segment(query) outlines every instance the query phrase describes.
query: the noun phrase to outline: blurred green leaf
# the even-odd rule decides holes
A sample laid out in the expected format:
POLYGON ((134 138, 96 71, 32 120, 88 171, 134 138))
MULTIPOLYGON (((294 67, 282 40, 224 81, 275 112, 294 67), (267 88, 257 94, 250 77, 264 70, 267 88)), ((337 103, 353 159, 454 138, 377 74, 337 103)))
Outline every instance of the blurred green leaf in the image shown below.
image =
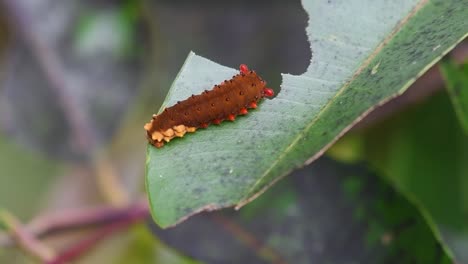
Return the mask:
POLYGON ((0 218, 0 231, 6 230, 7 229, 7 225, 6 224, 2 218, 0 218))
POLYGON ((17 248, 7 248, 9 249, 0 248, 0 263, 17 264, 38 264, 38 261, 25 254, 24 251, 21 250, 17 248))
POLYGON ((46 193, 48 185, 61 170, 61 165, 38 155, 37 153, 33 153, 26 149, 13 144, 0 134, 0 208, 4 208, 16 215, 20 217, 29 217, 33 215, 35 210, 39 205, 42 196, 46 193))
POLYGON ((465 131, 466 134, 468 134, 468 62, 467 62, 458 66, 452 61, 448 60, 446 61, 442 61, 440 69, 446 81, 446 86, 450 96, 451 100, 460 122, 465 131))
POLYGON ((366 237, 368 247, 373 248, 380 244, 384 245, 385 249, 374 263, 451 263, 450 259, 443 251, 439 241, 435 238, 430 227, 424 218, 415 206, 409 202, 406 198, 397 192, 386 182, 378 178, 370 178, 369 175, 361 175, 357 176, 353 176, 343 179, 345 189, 359 211, 358 220, 367 223, 367 233, 366 237), (416 239, 419 243, 414 243, 416 239))
POLYGON ((328 149, 326 154, 333 158, 342 162, 353 164, 358 162, 364 159, 364 144, 363 139, 361 135, 357 133, 348 133, 345 137, 336 142, 330 149, 328 149))
MULTIPOLYGON (((154 219, 162 227, 170 226, 197 212, 235 205, 239 207, 253 199, 279 179, 298 167, 315 159, 344 131, 365 112, 391 97, 402 92, 420 75, 467 34, 466 19, 468 15, 468 3, 454 0, 410 1, 397 2, 389 1, 322 1, 304 0, 303 4, 310 17, 307 32, 313 53, 311 64, 302 76, 283 75, 282 89, 274 99, 262 102, 257 110, 233 123, 227 123, 175 140, 160 150, 148 145, 147 154, 147 189, 154 219)), ((174 83, 163 107, 171 105, 231 77, 236 71, 222 66, 191 53, 174 83)))
POLYGON ((385 122, 368 132, 365 141, 367 158, 373 165, 393 182, 398 190, 402 191, 409 199, 415 202, 426 216, 428 222, 432 227, 436 236, 446 244, 458 263, 468 263, 468 138, 463 132, 451 107, 447 94, 440 94, 427 102, 385 122))
POLYGON ((110 53, 116 57, 130 55, 134 48, 135 43, 134 39, 136 26, 136 23, 139 17, 140 0, 126 0, 123 5, 118 8, 112 9, 107 9, 103 11, 90 10, 84 15, 80 17, 77 27, 76 44, 77 51, 83 56, 100 56, 104 53, 110 53))

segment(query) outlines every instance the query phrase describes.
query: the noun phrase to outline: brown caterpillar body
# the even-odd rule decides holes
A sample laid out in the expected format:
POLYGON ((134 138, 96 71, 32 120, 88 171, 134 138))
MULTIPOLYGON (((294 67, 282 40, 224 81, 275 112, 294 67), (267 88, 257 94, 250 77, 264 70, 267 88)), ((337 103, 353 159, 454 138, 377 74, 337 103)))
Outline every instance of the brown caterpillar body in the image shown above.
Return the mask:
POLYGON ((146 131, 147 138, 151 144, 158 148, 164 146, 164 141, 167 142, 176 137, 183 137, 186 132, 195 132, 197 128, 205 128, 210 124, 219 124, 224 120, 234 121, 236 115, 243 115, 248 113, 247 108, 257 108, 257 102, 264 97, 268 97, 273 96, 273 91, 266 87, 266 82, 259 77, 254 71, 249 71, 246 65, 240 65, 240 73, 218 85, 215 85, 212 90, 206 90, 202 93, 198 95, 194 95, 183 101, 179 101, 174 105, 165 109, 162 113, 153 116, 149 123, 145 124, 144 128, 146 131))

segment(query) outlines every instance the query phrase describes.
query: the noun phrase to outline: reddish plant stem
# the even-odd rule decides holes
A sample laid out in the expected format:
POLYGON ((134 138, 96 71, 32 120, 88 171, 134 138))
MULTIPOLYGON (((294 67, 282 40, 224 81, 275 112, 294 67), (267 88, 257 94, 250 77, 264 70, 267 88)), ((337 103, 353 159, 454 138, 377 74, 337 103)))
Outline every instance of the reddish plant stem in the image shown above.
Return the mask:
MULTIPOLYGON (((83 228, 94 227, 116 222, 123 221, 124 219, 131 218, 135 210, 145 212, 149 215, 149 210, 146 198, 142 198, 142 200, 125 208, 118 208, 106 206, 91 208, 78 209, 66 212, 60 212, 55 214, 51 214, 39 217, 29 223, 24 229, 32 236, 42 238, 58 232, 62 233, 72 231, 83 228)), ((0 247, 11 246, 15 244, 11 237, 0 237, 0 247)))
POLYGON ((144 219, 148 217, 149 215, 147 208, 140 208, 136 207, 128 212, 125 218, 120 219, 110 224, 103 227, 92 234, 88 237, 71 246, 60 253, 57 256, 54 260, 47 262, 47 264, 58 264, 67 263, 75 260, 87 253, 99 242, 109 236, 119 231, 127 228, 133 224, 144 219))
POLYGON ((108 206, 104 206, 93 208, 80 209, 69 212, 63 212, 53 215, 44 216, 32 221, 30 225, 29 224, 30 231, 40 237, 63 231, 71 231, 75 229, 86 228, 86 227, 97 226, 121 220, 127 218, 130 213, 135 209, 144 210, 149 211, 147 201, 143 200, 126 208, 117 208, 108 206))
POLYGON ((28 254, 44 262, 51 260, 55 254, 52 250, 37 240, 37 238, 27 231, 15 217, 6 211, 0 212, 0 217, 3 222, 7 227, 9 231, 11 238, 17 243, 19 247, 28 254))

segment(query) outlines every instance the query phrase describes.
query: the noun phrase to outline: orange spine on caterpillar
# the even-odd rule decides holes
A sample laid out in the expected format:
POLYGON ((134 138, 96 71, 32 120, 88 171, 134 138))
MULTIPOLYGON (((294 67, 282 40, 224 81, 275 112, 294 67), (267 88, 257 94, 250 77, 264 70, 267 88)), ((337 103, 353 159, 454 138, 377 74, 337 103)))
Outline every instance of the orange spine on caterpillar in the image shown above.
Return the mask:
POLYGON ((266 87, 266 82, 253 71, 248 69, 245 64, 240 64, 240 73, 214 87, 212 90, 206 90, 198 95, 193 95, 186 100, 177 102, 175 105, 164 109, 159 115, 153 115, 152 119, 144 127, 149 143, 156 147, 160 148, 167 142, 176 137, 182 137, 188 132, 194 132, 199 128, 205 128, 212 124, 219 124, 225 120, 234 121, 237 115, 246 115, 249 108, 253 109, 257 107, 257 102, 266 97, 271 97, 275 94, 272 89, 266 87))

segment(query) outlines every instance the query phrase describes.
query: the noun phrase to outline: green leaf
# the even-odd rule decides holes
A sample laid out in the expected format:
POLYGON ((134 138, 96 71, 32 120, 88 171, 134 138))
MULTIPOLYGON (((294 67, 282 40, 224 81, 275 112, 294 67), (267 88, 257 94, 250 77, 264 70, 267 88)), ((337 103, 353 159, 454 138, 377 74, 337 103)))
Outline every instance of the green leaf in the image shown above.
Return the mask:
POLYGON ((433 264, 452 263, 434 236, 429 226, 417 208, 391 186, 383 177, 379 177, 365 166, 354 166, 344 165, 323 157, 312 165, 300 170, 273 186, 271 190, 247 205, 238 213, 227 210, 209 214, 205 214, 172 229, 162 231, 157 229, 157 233, 161 238, 180 250, 208 263, 292 263, 296 264, 315 263, 392 263, 405 264, 416 263, 433 264))
POLYGON ((430 224, 435 234, 443 243, 450 255, 454 258, 456 263, 468 263, 468 177, 468 138, 463 132, 451 107, 447 94, 440 94, 424 104, 399 115, 381 125, 371 129, 366 135, 365 144, 367 158, 373 165, 393 182, 397 189, 410 199, 415 202, 426 217, 426 221, 430 224))
MULTIPOLYGON (((148 145, 147 154, 146 184, 154 220, 162 227, 170 226, 197 212, 235 205, 239 208, 259 195, 275 182, 296 168, 313 161, 357 120, 375 106, 402 92, 430 66, 467 35, 466 18, 468 14, 468 2, 455 0, 411 1, 322 1, 304 0, 303 4, 310 17, 307 32, 313 53, 311 64, 303 75, 295 76, 284 74, 281 90, 275 98, 261 103, 259 109, 233 123, 224 123, 171 142, 160 150, 148 145)), ((210 87, 233 75, 234 71, 191 53, 174 83, 162 107, 168 106, 210 87)))
POLYGON ((135 34, 135 27, 138 17, 139 1, 124 1, 121 7, 113 9, 108 7, 105 11, 88 10, 84 16, 79 17, 78 26, 76 30, 76 39, 75 48, 80 55, 90 57, 105 53, 118 57, 124 57, 131 54, 135 48, 132 41, 135 34))
POLYGON ((48 186, 56 176, 63 169, 61 165, 57 163, 40 156, 36 153, 32 153, 28 150, 20 147, 10 142, 0 133, 0 166, 1 170, 0 177, 0 208, 4 208, 16 215, 20 217, 29 217, 34 214, 34 210, 38 207, 42 197, 46 192, 48 186))
POLYGON ((452 61, 443 61, 441 64, 441 71, 446 81, 446 85, 456 113, 462 126, 468 135, 468 62, 458 66, 452 61))

